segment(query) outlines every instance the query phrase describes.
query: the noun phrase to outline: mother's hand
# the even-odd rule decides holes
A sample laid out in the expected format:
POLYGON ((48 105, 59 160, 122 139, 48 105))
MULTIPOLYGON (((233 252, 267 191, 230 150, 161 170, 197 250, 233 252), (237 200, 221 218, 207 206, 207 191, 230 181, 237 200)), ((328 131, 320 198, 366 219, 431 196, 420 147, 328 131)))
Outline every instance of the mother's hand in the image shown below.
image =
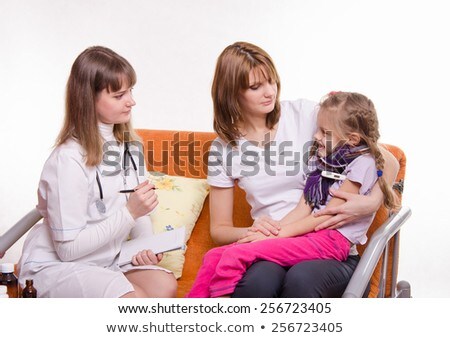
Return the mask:
POLYGON ((374 189, 371 194, 367 196, 345 192, 337 190, 330 190, 330 193, 335 197, 345 200, 345 203, 335 207, 328 207, 313 214, 316 217, 326 215, 333 215, 333 217, 322 223, 315 228, 316 231, 327 228, 330 229, 335 229, 341 227, 341 226, 367 215, 371 214, 377 210, 380 205, 381 201, 378 191, 380 189, 374 189))
POLYGON ((253 231, 254 232, 258 231, 265 235, 266 236, 274 235, 278 235, 280 228, 281 230, 280 222, 272 219, 271 217, 267 216, 263 216, 256 218, 253 224, 249 229, 249 231, 253 231))
POLYGON ((276 238, 278 237, 272 234, 266 235, 258 231, 255 231, 250 229, 236 242, 240 244, 253 242, 257 241, 264 240, 271 238, 276 238))
POLYGON ((242 235, 237 242, 240 243, 246 243, 266 239, 272 237, 276 237, 281 229, 280 222, 274 220, 268 216, 261 216, 256 219, 251 227, 247 228, 247 230, 242 235))

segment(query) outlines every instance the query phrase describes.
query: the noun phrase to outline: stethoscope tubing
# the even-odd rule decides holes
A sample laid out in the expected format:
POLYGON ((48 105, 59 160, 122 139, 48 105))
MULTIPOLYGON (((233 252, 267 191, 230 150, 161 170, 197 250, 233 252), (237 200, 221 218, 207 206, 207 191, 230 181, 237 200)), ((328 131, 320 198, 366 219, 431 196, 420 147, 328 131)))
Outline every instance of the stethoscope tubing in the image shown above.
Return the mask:
MULTIPOLYGON (((138 185, 140 184, 139 179, 139 177, 137 173, 137 169, 138 169, 135 161, 129 149, 129 145, 128 142, 125 142, 124 147, 124 152, 122 165, 122 169, 125 170, 126 165, 126 161, 127 155, 130 159, 132 164, 132 166, 136 174, 136 178, 138 185)), ((99 191, 100 199, 103 203, 103 190, 101 182, 100 177, 97 170, 96 171, 96 179, 99 191)))

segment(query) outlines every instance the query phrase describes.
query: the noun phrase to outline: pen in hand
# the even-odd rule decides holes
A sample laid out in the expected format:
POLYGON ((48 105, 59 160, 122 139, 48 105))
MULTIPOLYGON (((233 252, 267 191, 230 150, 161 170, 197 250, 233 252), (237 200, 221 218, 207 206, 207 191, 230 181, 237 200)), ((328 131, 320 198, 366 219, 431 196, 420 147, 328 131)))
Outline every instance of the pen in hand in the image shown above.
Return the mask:
MULTIPOLYGON (((136 191, 138 189, 128 189, 124 190, 120 190, 119 193, 132 193, 136 191)), ((154 187, 150 189, 155 190, 157 189, 154 187)))

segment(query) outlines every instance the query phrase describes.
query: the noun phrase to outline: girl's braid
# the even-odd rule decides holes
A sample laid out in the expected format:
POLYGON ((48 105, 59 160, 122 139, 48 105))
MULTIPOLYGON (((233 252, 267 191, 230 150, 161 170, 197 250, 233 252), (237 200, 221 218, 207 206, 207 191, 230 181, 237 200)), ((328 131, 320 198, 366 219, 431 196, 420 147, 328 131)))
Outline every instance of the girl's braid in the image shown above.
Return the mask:
POLYGON ((373 102, 362 94, 356 93, 346 93, 342 92, 335 95, 334 99, 340 102, 340 109, 344 116, 344 125, 349 132, 355 132, 359 133, 363 141, 367 144, 369 151, 375 159, 378 176, 379 185, 384 195, 384 203, 387 208, 394 209, 399 206, 396 196, 391 188, 387 183, 383 175, 385 160, 379 147, 378 142, 380 137, 378 120, 376 111, 373 102))

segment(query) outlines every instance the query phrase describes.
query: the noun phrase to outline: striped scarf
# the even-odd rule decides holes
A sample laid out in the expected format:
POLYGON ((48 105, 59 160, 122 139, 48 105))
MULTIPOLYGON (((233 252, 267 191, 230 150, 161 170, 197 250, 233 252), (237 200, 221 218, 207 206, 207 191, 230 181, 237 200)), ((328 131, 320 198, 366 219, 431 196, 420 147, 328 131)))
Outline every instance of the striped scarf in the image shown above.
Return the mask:
POLYGON ((304 191, 304 196, 308 204, 317 209, 321 205, 325 205, 328 197, 330 187, 335 183, 336 179, 326 177, 322 176, 322 171, 326 171, 341 174, 353 160, 362 154, 368 152, 368 149, 366 145, 363 146, 353 147, 346 144, 339 147, 330 154, 324 158, 317 157, 317 154, 312 156, 309 163, 316 167, 316 168, 307 175, 304 191))

